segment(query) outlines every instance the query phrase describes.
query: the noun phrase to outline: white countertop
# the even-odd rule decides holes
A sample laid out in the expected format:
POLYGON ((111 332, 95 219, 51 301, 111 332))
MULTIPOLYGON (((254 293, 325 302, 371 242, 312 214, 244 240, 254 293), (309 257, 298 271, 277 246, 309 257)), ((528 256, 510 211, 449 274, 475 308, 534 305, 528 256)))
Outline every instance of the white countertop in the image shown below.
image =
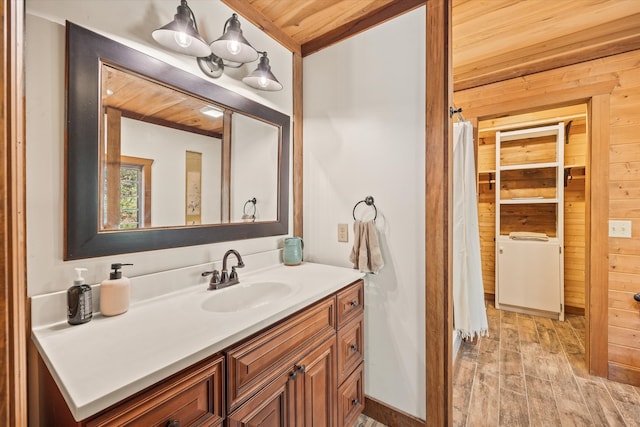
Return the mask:
POLYGON ((276 281, 291 284, 295 290, 290 294, 271 303, 247 310, 227 313, 216 313, 202 309, 203 302, 233 289, 232 287, 210 292, 201 284, 132 305, 127 313, 114 317, 95 316, 89 323, 74 326, 61 322, 34 328, 32 332, 34 341, 76 420, 82 420, 143 389, 205 358, 218 352, 289 315, 361 278, 364 274, 352 269, 309 263, 293 267, 279 265, 250 274, 240 275, 240 286, 256 282, 276 281))

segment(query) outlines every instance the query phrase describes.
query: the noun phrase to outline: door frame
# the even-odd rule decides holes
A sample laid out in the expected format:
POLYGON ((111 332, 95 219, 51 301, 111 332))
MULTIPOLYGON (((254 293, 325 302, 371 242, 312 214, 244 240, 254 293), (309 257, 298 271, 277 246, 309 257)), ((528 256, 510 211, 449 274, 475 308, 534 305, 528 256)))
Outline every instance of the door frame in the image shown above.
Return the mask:
POLYGON ((3 201, 0 210, 0 239, 2 243, 2 255, 0 261, 0 269, 4 283, 4 292, 0 292, 0 330, 2 351, 0 357, 1 374, 3 379, 0 383, 0 421, 1 425, 27 425, 27 352, 28 326, 26 307, 26 225, 25 198, 26 194, 25 175, 25 128, 23 55, 24 33, 24 0, 3 0, 2 16, 4 28, 2 39, 3 56, 1 73, 2 77, 3 123, 3 144, 0 158, 1 170, 0 190, 3 201))
MULTIPOLYGON (((507 102, 501 105, 494 104, 487 106, 480 101, 467 111, 473 116, 472 120, 481 121, 508 114, 552 108, 564 105, 587 103, 589 146, 587 153, 587 165, 589 172, 589 179, 586 184, 585 193, 586 216, 585 221, 585 307, 586 326, 585 361, 589 372, 594 375, 607 378, 608 374, 608 239, 607 230, 609 194, 609 144, 610 94, 612 87, 600 87, 596 90, 590 86, 586 86, 578 93, 560 97, 533 95, 518 98, 517 105, 507 102), (555 103, 550 105, 548 99, 554 99, 555 103)), ((465 105, 465 101, 456 100, 461 105, 465 105)))

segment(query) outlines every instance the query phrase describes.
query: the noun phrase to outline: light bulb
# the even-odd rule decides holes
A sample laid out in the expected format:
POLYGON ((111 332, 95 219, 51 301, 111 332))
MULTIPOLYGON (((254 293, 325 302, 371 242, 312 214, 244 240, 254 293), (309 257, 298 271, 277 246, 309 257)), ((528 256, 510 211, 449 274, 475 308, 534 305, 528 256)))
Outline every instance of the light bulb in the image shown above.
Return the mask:
POLYGON ((185 48, 189 47, 191 45, 192 39, 186 33, 182 32, 175 32, 174 34, 174 38, 176 42, 180 47, 185 48))
POLYGON ((227 42, 227 49, 232 55, 236 55, 240 52, 241 48, 240 43, 236 40, 230 40, 228 41, 227 42))
POLYGON ((269 80, 264 76, 260 76, 258 80, 258 85, 263 88, 265 88, 268 86, 269 82, 269 80))

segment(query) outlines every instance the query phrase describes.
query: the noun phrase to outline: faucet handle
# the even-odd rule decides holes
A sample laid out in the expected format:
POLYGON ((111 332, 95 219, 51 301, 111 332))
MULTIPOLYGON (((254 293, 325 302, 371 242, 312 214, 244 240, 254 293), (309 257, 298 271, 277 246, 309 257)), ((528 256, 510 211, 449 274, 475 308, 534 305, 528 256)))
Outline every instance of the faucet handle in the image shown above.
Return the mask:
POLYGON ((237 266, 233 266, 232 269, 231 274, 230 272, 229 280, 236 280, 238 279, 238 275, 236 269, 236 267, 242 268, 240 267, 243 267, 239 265, 237 266))
POLYGON ((205 277, 209 275, 213 275, 212 276, 210 280, 210 290, 212 286, 220 283, 220 274, 217 269, 216 271, 215 269, 212 271, 206 271, 202 273, 201 274, 202 277, 205 277))

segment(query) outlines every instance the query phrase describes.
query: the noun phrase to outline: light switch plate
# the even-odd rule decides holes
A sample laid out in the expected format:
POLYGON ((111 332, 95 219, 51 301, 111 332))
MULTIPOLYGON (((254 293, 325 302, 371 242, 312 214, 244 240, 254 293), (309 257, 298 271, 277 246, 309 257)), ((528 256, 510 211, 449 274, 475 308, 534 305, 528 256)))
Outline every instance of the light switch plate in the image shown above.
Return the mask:
POLYGON ((338 224, 338 242, 348 242, 348 225, 346 224, 338 224))
POLYGON ((629 220, 609 220, 609 231, 608 233, 609 237, 626 238, 632 238, 632 222, 629 220))

